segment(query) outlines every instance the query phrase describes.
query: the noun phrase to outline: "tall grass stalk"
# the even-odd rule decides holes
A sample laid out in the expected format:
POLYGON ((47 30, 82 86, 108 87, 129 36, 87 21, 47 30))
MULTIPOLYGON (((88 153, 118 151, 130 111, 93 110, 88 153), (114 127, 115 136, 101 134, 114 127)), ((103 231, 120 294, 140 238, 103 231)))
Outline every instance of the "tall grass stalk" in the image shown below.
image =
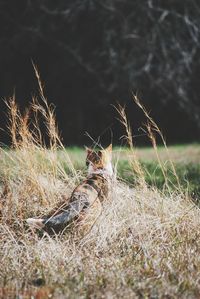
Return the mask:
POLYGON ((126 132, 126 135, 123 136, 126 140, 128 144, 130 151, 131 155, 130 153, 129 160, 131 165, 134 173, 135 173, 137 180, 138 183, 143 187, 145 187, 146 186, 144 173, 139 160, 137 156, 133 141, 132 132, 131 127, 127 119, 127 118, 124 106, 123 108, 119 103, 118 107, 115 107, 115 108, 119 115, 119 120, 124 127, 126 132))
POLYGON ((167 175, 165 166, 161 161, 157 147, 156 138, 154 132, 159 135, 165 148, 169 163, 173 174, 176 180, 177 187, 179 192, 181 192, 182 189, 180 183, 174 164, 170 156, 170 154, 167 146, 166 141, 160 129, 156 123, 147 111, 143 104, 140 102, 139 98, 135 95, 133 95, 133 99, 134 101, 137 105, 143 112, 147 120, 147 122, 146 126, 148 135, 153 147, 155 151, 156 156, 160 167, 164 176, 167 188, 168 188, 169 191, 170 189, 168 185, 168 181, 169 179, 167 175))

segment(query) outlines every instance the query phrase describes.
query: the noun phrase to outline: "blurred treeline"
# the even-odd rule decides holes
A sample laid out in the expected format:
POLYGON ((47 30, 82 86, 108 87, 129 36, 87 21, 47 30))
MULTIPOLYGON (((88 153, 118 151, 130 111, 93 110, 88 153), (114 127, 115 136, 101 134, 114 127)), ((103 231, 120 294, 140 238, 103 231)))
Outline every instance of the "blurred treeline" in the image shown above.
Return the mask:
MULTIPOLYGON (((138 128, 144 120, 131 98, 131 92, 137 93, 160 126, 169 142, 183 142, 198 141, 200 133, 200 0, 192 0, 145 1, 137 0, 21 0, 17 1, 5 0, 0 0, 0 98, 11 96, 14 92, 19 103, 24 107, 30 101, 31 95, 36 93, 37 87, 31 60, 38 66, 45 85, 46 94, 50 101, 56 105, 56 112, 60 129, 66 145, 75 144, 90 143, 89 139, 84 134, 87 130, 94 139, 100 134, 102 139, 107 142, 111 135, 110 128, 113 132, 114 142, 119 143, 123 132, 116 118, 117 114, 113 107, 117 103, 126 104, 130 121, 133 126, 135 135, 143 135, 143 131, 138 128)), ((0 126, 5 128, 5 105, 1 99, 1 121, 0 126)), ((144 137, 138 137, 135 141, 139 144, 144 142, 144 137)), ((7 136, 2 132, 4 143, 9 142, 7 136)))

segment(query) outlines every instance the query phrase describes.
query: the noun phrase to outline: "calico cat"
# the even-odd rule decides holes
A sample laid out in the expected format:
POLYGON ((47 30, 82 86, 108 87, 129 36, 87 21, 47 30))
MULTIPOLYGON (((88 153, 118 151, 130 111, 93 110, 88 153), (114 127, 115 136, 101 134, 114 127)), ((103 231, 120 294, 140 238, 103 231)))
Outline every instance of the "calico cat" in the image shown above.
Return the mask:
POLYGON ((29 225, 33 227, 50 231, 58 232, 62 230, 69 224, 74 220, 79 219, 84 219, 88 215, 99 209, 103 200, 107 198, 113 174, 112 163, 111 165, 112 153, 112 145, 109 145, 106 149, 95 151, 91 149, 87 149, 86 164, 88 167, 88 173, 87 178, 76 187, 72 193, 68 203, 64 205, 54 213, 39 219, 35 218, 30 218, 26 220, 29 225))

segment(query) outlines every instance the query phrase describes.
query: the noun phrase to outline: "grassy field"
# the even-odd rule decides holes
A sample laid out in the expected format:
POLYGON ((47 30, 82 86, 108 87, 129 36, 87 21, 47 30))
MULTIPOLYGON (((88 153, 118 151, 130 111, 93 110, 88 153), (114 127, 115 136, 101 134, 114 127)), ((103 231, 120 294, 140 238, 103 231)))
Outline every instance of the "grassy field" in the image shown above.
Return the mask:
MULTIPOLYGON (((174 145, 168 147, 170 157, 175 166, 177 174, 180 180, 180 183, 183 189, 187 190, 194 200, 198 201, 200 198, 200 186, 199 182, 200 174, 200 144, 186 144, 184 145, 174 145)), ((160 190, 162 190, 165 182, 161 168, 157 160, 154 149, 150 147, 136 149, 136 154, 141 163, 145 173, 145 180, 149 186, 156 187, 160 190)), ((135 186, 136 184, 134 173, 130 163, 131 153, 128 148, 123 148, 115 147, 113 151, 113 164, 116 165, 117 175, 119 179, 125 181, 130 185, 135 186)), ((85 166, 85 153, 84 149, 74 147, 66 149, 73 162, 76 169, 84 170, 85 166)), ((171 183, 172 191, 176 184, 175 179, 169 165, 169 159, 163 146, 159 146, 158 149, 159 155, 162 162, 165 166, 167 170, 167 175, 171 183)), ((68 171, 67 166, 65 171, 68 171)))
POLYGON ((199 272, 200 268, 199 250, 200 246, 199 229, 200 225, 199 192, 200 146, 196 144, 170 147, 157 147, 150 128, 148 128, 154 149, 147 148, 135 149, 132 145, 128 130, 130 149, 114 148, 113 162, 116 178, 112 184, 109 197, 102 205, 102 212, 89 224, 85 218, 79 227, 75 223, 63 233, 53 236, 30 229, 25 221, 28 217, 44 215, 61 202, 67 201, 73 189, 86 176, 85 155, 84 149, 74 148, 64 148, 59 138, 53 112, 44 100, 44 108, 35 101, 31 107, 35 123, 28 124, 30 109, 22 116, 13 100, 9 103, 10 115, 10 132, 12 139, 12 149, 0 148, 0 259, 1 263, 0 280, 0 298, 40 299, 53 298, 57 299, 76 298, 200 298, 199 272), (39 112, 44 116, 49 140, 48 149, 45 144, 36 117, 39 112))
MULTIPOLYGON (((164 188, 165 180, 151 148, 141 148, 136 151, 145 172, 146 185, 138 185, 130 162, 131 154, 128 149, 114 148, 114 156, 113 163, 117 170, 118 180, 114 183, 111 196, 104 205, 102 214, 97 220, 91 230, 83 233, 74 228, 62 235, 55 237, 39 234, 26 226, 25 219, 30 216, 44 214, 71 192, 76 184, 85 176, 85 150, 78 148, 69 148, 65 150, 52 151, 27 148, 16 150, 1 151, 1 251, 0 298, 133 298, 198 298, 200 294, 199 279, 200 260, 198 255, 200 214, 198 209, 189 197, 198 200, 200 167, 199 159, 200 147, 197 143, 193 145, 175 146, 169 147, 170 155, 174 161, 181 184, 181 191, 175 188, 174 176, 167 170, 171 184, 170 191, 164 188)), ((164 147, 159 147, 158 152, 165 166, 167 162, 164 147)))

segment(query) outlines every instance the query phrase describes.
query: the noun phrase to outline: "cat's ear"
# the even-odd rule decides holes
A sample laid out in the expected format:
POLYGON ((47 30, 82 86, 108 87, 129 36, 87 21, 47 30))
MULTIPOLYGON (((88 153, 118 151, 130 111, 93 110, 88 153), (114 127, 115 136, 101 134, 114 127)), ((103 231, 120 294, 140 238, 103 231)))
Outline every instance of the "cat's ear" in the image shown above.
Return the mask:
POLYGON ((112 151, 112 144, 111 144, 104 150, 111 153, 112 151))
POLYGON ((102 150, 99 150, 97 153, 98 157, 100 157, 101 159, 102 155, 102 150))
POLYGON ((93 153, 93 150, 87 147, 85 147, 86 151, 86 166, 88 167, 90 162, 92 151, 93 153))
POLYGON ((93 151, 93 150, 87 147, 85 147, 87 155, 89 156, 93 151))

